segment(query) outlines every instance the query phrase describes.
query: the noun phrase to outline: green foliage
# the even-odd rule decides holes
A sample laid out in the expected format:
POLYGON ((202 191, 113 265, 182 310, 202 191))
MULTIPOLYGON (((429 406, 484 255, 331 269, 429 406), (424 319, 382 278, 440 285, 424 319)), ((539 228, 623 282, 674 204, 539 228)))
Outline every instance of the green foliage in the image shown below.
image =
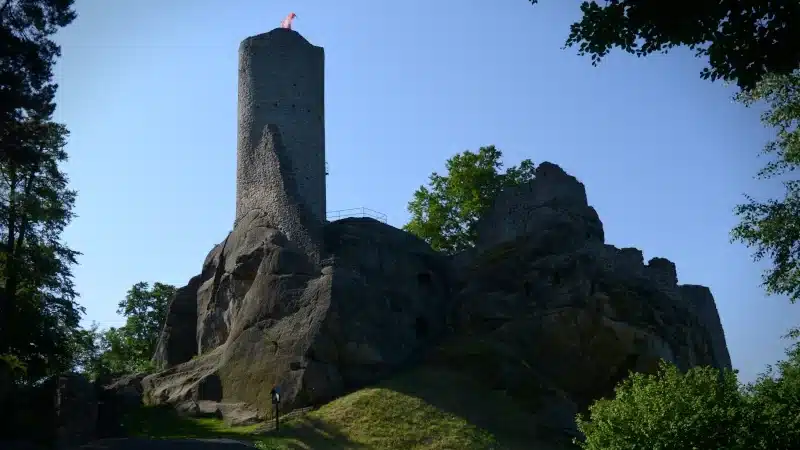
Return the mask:
POLYGON ((763 150, 764 155, 770 158, 770 162, 757 174, 760 179, 779 177, 784 178, 783 184, 785 192, 782 199, 772 199, 762 202, 746 195, 747 203, 736 206, 735 213, 740 217, 740 223, 732 232, 733 240, 742 242, 755 249, 754 257, 757 261, 766 257, 771 260, 771 267, 764 274, 764 285, 769 293, 787 295, 793 303, 800 297, 800 184, 793 172, 800 166, 800 131, 798 125, 800 118, 800 70, 787 75, 769 75, 752 90, 738 95, 737 100, 748 106, 758 102, 766 103, 767 109, 762 115, 762 123, 776 131, 776 138, 768 143, 763 150))
POLYGON ((442 176, 434 172, 430 177, 429 187, 421 186, 407 206, 412 218, 403 228, 427 242, 436 250, 452 254, 474 246, 477 235, 476 223, 490 206, 501 189, 508 186, 514 186, 531 180, 534 176, 534 164, 527 159, 501 173, 502 165, 502 152, 493 146, 479 148, 477 153, 466 151, 451 158, 446 162, 447 176, 442 176))
POLYGON ((742 386, 737 381, 735 372, 700 366, 683 373, 673 366, 662 362, 656 375, 633 374, 617 386, 614 399, 597 400, 589 409, 588 413, 577 417, 578 428, 586 435, 585 441, 577 442, 584 450, 618 450, 627 449, 681 450, 685 449, 706 450, 760 450, 794 449, 800 440, 800 347, 796 344, 787 352, 788 358, 778 363, 777 368, 770 368, 753 383, 742 386))
POLYGON ((797 448, 797 444, 800 440, 800 346, 796 342, 787 352, 787 359, 778 363, 775 367, 768 367, 767 371, 758 378, 756 382, 748 385, 745 389, 751 415, 751 420, 748 424, 754 441, 752 449, 790 449, 797 448))
MULTIPOLYGON (((739 1, 695 0, 691 2, 682 2, 655 0, 618 0, 605 2, 583 1, 580 7, 582 14, 580 21, 572 24, 565 46, 578 45, 579 54, 591 56, 592 64, 596 65, 615 47, 640 57, 655 53, 665 53, 673 47, 685 46, 694 51, 698 57, 708 57, 708 66, 700 73, 704 79, 733 81, 745 90, 751 88, 767 73, 786 74, 800 67, 800 27, 795 26, 800 18, 800 4, 795 0, 765 0, 739 1)), ((533 5, 539 0, 530 0, 533 5)))
POLYGON ((103 372, 107 371, 107 367, 103 363, 102 356, 103 352, 102 341, 102 333, 95 322, 87 329, 80 329, 75 331, 73 339, 73 344, 75 347, 73 351, 73 369, 79 372, 85 373, 90 379, 94 379, 103 372))
POLYGON ((738 443, 739 435, 736 431, 742 421, 743 401, 735 373, 708 368, 696 368, 683 375, 676 367, 661 363, 657 375, 634 374, 619 384, 615 391, 616 396, 613 400, 603 399, 596 402, 589 408, 590 420, 580 414, 577 419, 578 428, 586 435, 586 441, 579 444, 584 450, 675 449, 746 449, 738 443))
POLYGON ((54 97, 58 85, 53 82, 53 68, 60 53, 60 48, 51 38, 59 29, 68 25, 77 17, 72 7, 75 0, 1 0, 0 5, 0 69, 0 132, 4 151, 0 153, 0 164, 14 163, 19 164, 36 163, 36 149, 27 148, 25 139, 13 132, 16 125, 24 122, 26 118, 48 121, 55 109, 54 97))
POLYGON ((152 370, 151 360, 158 342, 159 337, 165 321, 169 303, 176 290, 174 286, 157 282, 151 287, 147 282, 139 282, 132 286, 124 300, 118 304, 118 313, 126 317, 126 325, 116 328, 114 327, 100 331, 95 324, 89 329, 80 331, 77 335, 82 337, 77 354, 81 357, 76 360, 76 364, 91 377, 103 372, 114 373, 134 373, 152 370))
POLYGON ((25 368, 23 381, 34 381, 71 367, 75 345, 73 333, 77 328, 83 310, 77 303, 70 269, 79 254, 61 242, 61 234, 73 217, 72 211, 76 194, 67 188, 68 179, 60 167, 68 159, 64 149, 68 132, 63 125, 52 122, 56 84, 52 82, 54 65, 61 49, 49 38, 60 28, 69 24, 75 17, 71 0, 5 0, 0 5, 0 144, 0 272, 0 354, 12 356, 25 368))

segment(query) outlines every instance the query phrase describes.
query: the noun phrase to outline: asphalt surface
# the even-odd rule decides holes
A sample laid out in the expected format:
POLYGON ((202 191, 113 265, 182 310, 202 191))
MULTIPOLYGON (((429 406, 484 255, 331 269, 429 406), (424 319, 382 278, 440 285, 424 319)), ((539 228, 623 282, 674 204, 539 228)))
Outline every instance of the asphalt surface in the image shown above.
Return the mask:
POLYGON ((78 447, 74 450, 251 450, 256 447, 246 443, 229 439, 157 439, 135 438, 118 438, 101 440, 78 447))

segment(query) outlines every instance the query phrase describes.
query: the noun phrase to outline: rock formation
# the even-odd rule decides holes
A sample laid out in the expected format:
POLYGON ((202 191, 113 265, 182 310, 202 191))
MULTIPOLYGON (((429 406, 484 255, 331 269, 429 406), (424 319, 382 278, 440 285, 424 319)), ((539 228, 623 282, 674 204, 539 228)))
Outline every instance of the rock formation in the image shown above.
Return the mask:
POLYGON ((576 433, 573 416, 594 399, 611 393, 614 385, 631 370, 652 371, 661 358, 686 369, 695 365, 732 366, 712 294, 705 286, 679 286, 674 263, 657 257, 645 264, 641 250, 605 245, 603 227, 596 211, 588 204, 584 185, 553 163, 541 163, 532 182, 502 191, 479 225, 477 246, 453 257, 436 253, 424 242, 406 232, 368 218, 324 222, 324 130, 322 110, 322 51, 291 30, 275 30, 243 41, 240 51, 240 94, 236 224, 230 234, 208 254, 200 272, 173 297, 154 359, 160 371, 140 380, 145 403, 173 403, 186 412, 221 415, 231 422, 243 423, 272 415, 270 390, 280 385, 284 411, 322 403, 342 394, 390 376, 413 364, 429 364, 468 374, 492 388, 510 393, 538 417, 535 425, 562 435, 576 433))
POLYGON ((678 285, 675 264, 663 258, 653 258, 645 265, 641 251, 630 248, 619 249, 603 243, 603 228, 594 209, 588 205, 583 185, 554 164, 544 163, 536 169, 536 180, 501 194, 481 224, 477 255, 467 265, 462 261, 454 292, 458 308, 456 332, 451 340, 438 348, 429 359, 476 374, 491 386, 508 391, 535 410, 545 408, 547 420, 561 420, 555 427, 572 430, 572 414, 594 400, 612 393, 614 385, 631 371, 652 372, 661 358, 684 369, 699 365, 732 368, 725 338, 710 290, 702 286, 678 285))
POLYGON ((0 411, 4 420, 0 423, 0 449, 27 449, 34 450, 48 448, 69 448, 86 443, 97 437, 98 407, 95 386, 84 375, 75 373, 65 373, 60 375, 50 377, 38 383, 15 385, 9 389, 5 398, 0 399, 0 411))
POLYGON ((266 221, 262 214, 254 210, 238 222, 232 233, 208 255, 201 274, 191 280, 173 299, 154 362, 168 370, 144 379, 149 402, 212 401, 227 403, 246 402, 263 414, 270 413, 270 387, 280 384, 287 409, 325 401, 344 392, 389 376, 418 357, 445 332, 448 311, 451 307, 447 258, 432 251, 422 240, 373 219, 346 219, 325 225, 325 261, 317 272, 306 254, 266 221))
POLYGON ((243 39, 239 49, 236 221, 241 220, 249 211, 258 210, 268 221, 308 254, 314 263, 318 263, 322 236, 322 226, 326 214, 324 96, 324 49, 310 43, 296 31, 278 28, 269 32, 243 39))
POLYGON ((574 434, 573 414, 594 399, 607 394, 629 370, 652 371, 660 358, 686 368, 698 365, 732 367, 711 292, 706 287, 678 285, 674 263, 655 257, 645 264, 640 250, 629 248, 618 249, 603 242, 603 228, 595 210, 588 205, 583 184, 552 163, 542 163, 533 182, 503 192, 480 224, 479 244, 468 253, 449 257, 438 254, 413 235, 371 219, 345 219, 325 224, 323 267, 317 271, 307 255, 255 210, 239 221, 228 237, 210 252, 200 273, 175 295, 154 361, 165 370, 143 379, 146 401, 153 403, 213 403, 222 412, 247 409, 256 417, 270 416, 269 391, 274 384, 282 386, 286 410, 320 403, 393 374, 413 363, 440 365, 471 374, 492 387, 506 391, 542 416, 543 425, 574 434))

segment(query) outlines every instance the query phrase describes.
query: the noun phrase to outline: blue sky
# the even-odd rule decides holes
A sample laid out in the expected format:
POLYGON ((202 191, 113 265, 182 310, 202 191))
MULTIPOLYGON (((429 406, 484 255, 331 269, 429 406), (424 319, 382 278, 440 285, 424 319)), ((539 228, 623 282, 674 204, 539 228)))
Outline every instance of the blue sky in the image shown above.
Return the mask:
POLYGON ((758 111, 731 102, 732 88, 698 78, 704 63, 685 51, 639 59, 615 51, 599 68, 563 45, 571 22, 579 16, 578 1, 548 0, 533 8, 527 1, 454 0, 386 2, 369 1, 139 0, 135 2, 76 0, 79 18, 58 36, 64 54, 57 68, 59 90, 57 118, 71 129, 67 170, 78 193, 77 218, 64 235, 69 245, 83 253, 74 272, 87 320, 109 327, 123 323, 114 310, 128 288, 139 280, 184 285, 201 267, 205 255, 232 227, 235 197, 237 46, 243 38, 275 28, 290 10, 298 14, 293 27, 326 52, 326 125, 329 211, 365 206, 387 214, 389 223, 401 227, 407 220, 406 206, 413 192, 454 153, 493 144, 503 151, 507 166, 525 159, 555 162, 586 184, 590 203, 599 211, 609 244, 642 248, 646 259, 660 255, 677 263, 680 282, 709 285, 716 297, 735 367, 747 381, 783 356, 785 330, 800 323, 800 305, 790 305, 786 298, 765 296, 760 286, 761 265, 751 262, 749 249, 729 242, 729 231, 737 222, 731 210, 745 192, 762 197, 779 193, 775 185, 752 179, 762 162, 756 155, 771 134, 759 122, 758 111))

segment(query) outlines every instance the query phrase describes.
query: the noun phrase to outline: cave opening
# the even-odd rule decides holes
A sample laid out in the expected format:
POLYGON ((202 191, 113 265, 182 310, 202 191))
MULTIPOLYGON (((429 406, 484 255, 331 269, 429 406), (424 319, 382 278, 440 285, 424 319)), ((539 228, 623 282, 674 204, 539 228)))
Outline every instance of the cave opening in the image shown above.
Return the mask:
POLYGON ((415 327, 416 338, 420 340, 427 338, 429 330, 428 329, 428 320, 421 316, 418 316, 415 321, 415 327))

